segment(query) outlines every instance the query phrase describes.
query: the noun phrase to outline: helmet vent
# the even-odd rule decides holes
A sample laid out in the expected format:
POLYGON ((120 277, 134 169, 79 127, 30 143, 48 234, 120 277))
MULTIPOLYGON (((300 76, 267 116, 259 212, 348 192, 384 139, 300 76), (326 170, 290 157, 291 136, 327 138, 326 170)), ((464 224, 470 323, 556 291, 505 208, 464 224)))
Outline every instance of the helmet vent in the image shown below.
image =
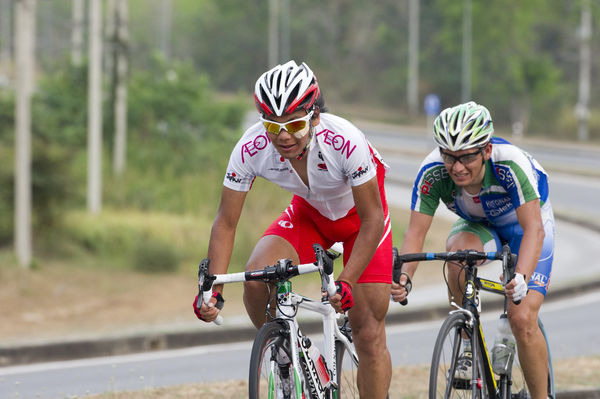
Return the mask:
POLYGON ((293 113, 298 107, 305 108, 311 107, 316 99, 319 92, 318 84, 314 75, 307 65, 303 63, 299 65, 294 61, 290 61, 285 64, 277 66, 263 74, 257 81, 255 87, 255 92, 256 106, 260 112, 265 112, 270 115, 275 115, 280 116, 286 113, 293 113))

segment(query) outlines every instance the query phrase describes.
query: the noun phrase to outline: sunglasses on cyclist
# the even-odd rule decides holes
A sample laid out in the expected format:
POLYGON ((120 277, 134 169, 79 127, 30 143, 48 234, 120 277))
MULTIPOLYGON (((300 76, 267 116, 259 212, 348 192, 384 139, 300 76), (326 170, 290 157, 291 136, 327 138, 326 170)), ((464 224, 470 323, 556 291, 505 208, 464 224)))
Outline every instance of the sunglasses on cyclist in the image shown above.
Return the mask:
POLYGON ((268 132, 277 135, 281 132, 282 129, 287 131, 289 133, 294 135, 298 138, 302 138, 306 133, 302 131, 307 127, 314 111, 310 111, 307 115, 301 118, 296 119, 282 123, 280 123, 270 120, 266 119, 261 116, 260 119, 268 132), (294 133, 300 133, 300 137, 299 137, 294 133))
POLYGON ((463 165, 466 165, 472 163, 478 159, 478 155, 483 152, 485 147, 481 147, 475 152, 469 153, 458 156, 455 156, 447 153, 440 150, 440 152, 443 162, 449 165, 454 165, 454 163, 458 161, 463 165))

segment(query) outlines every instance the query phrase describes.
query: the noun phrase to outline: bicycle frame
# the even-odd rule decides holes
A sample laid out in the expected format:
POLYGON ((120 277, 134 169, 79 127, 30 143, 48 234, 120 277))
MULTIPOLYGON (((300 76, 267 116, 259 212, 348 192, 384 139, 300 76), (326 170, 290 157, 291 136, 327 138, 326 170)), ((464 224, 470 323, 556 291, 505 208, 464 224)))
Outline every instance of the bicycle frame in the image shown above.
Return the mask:
MULTIPOLYGON (((354 361, 358 362, 357 353, 346 336, 341 332, 337 323, 338 315, 330 305, 328 301, 317 301, 291 291, 291 282, 279 282, 277 286, 277 306, 276 317, 273 321, 282 321, 287 324, 291 346, 293 367, 296 373, 300 370, 304 370, 307 378, 308 387, 313 397, 324 398, 328 388, 337 388, 338 372, 335 357, 335 341, 342 342, 351 355, 354 361), (313 360, 308 353, 308 346, 300 338, 304 336, 295 315, 298 308, 320 314, 323 322, 324 350, 322 354, 332 376, 327 386, 322 386, 313 360), (292 316, 285 313, 281 308, 290 308, 292 316), (302 361, 299 357, 302 352, 302 361)), ((271 372, 275 372, 275 362, 271 363, 271 372)))
MULTIPOLYGON (((200 293, 197 306, 200 306, 200 301, 207 303, 211 297, 213 285, 248 281, 274 282, 276 287, 276 306, 275 317, 266 323, 279 323, 285 327, 285 332, 289 335, 291 360, 295 376, 297 397, 302 397, 302 390, 300 374, 304 375, 307 386, 303 388, 309 391, 314 398, 326 398, 330 388, 337 389, 338 373, 335 350, 335 345, 338 341, 342 343, 354 362, 358 365, 358 356, 349 338, 343 333, 338 325, 337 320, 341 315, 337 314, 325 296, 318 301, 296 293, 292 291, 292 284, 289 279, 294 276, 318 271, 321 277, 322 287, 322 292, 327 292, 329 296, 334 295, 336 290, 333 280, 333 259, 327 259, 327 255, 320 246, 315 246, 315 252, 317 260, 314 264, 304 264, 293 266, 289 259, 280 259, 276 265, 268 266, 261 270, 237 273, 213 275, 208 273, 208 260, 204 260, 200 265, 199 272, 199 285, 200 293), (315 363, 309 355, 308 349, 310 345, 302 332, 296 317, 298 309, 304 309, 310 312, 319 314, 322 319, 324 342, 323 356, 330 375, 329 381, 324 387, 321 383, 315 363)), ((271 379, 277 371, 277 365, 275 360, 271 360, 269 373, 271 379)), ((270 314, 270 300, 267 305, 267 314, 270 314)))
MULTIPOLYGON (((399 256, 400 266, 405 262, 424 261, 431 260, 456 261, 462 263, 465 274, 465 282, 461 285, 464 289, 461 306, 452 301, 451 305, 457 309, 453 310, 449 314, 460 313, 466 318, 465 322, 472 332, 472 359, 477 359, 480 353, 483 360, 482 375, 483 381, 472 379, 468 382, 475 393, 476 389, 483 389, 484 383, 490 398, 494 399, 499 398, 505 399, 510 398, 510 388, 513 380, 510 368, 506 374, 499 375, 499 380, 495 378, 480 319, 480 305, 479 294, 481 290, 504 296, 504 314, 507 310, 508 301, 504 292, 504 286, 512 279, 516 262, 516 255, 510 253, 509 247, 504 245, 501 252, 493 252, 487 253, 469 250, 454 252, 405 254, 399 256), (477 277, 477 262, 483 260, 502 260, 503 279, 502 283, 477 277)), ((447 375, 454 375, 456 362, 458 356, 460 342, 456 340, 452 348, 452 366, 447 375)), ((448 396, 450 388, 449 384, 446 388, 446 396, 448 396)))
MULTIPOLYGON (((471 338, 478 344, 472 347, 474 359, 477 355, 477 350, 481 351, 485 364, 484 371, 485 383, 492 399, 503 397, 503 390, 498 390, 499 387, 492 371, 491 362, 480 320, 480 310, 479 291, 480 289, 504 296, 504 289, 501 283, 490 280, 479 278, 477 275, 476 261, 470 261, 465 267, 465 289, 462 304, 462 308, 452 301, 452 305, 459 308, 449 313, 462 312, 468 315, 475 337, 471 338)), ((509 375, 504 375, 500 377, 501 387, 506 388, 506 382, 512 377, 509 375)), ((503 263, 504 275, 506 276, 508 271, 503 263)), ((506 299, 505 297, 504 311, 506 311, 506 299)))
POLYGON ((508 278, 513 274, 514 259, 506 259, 506 249, 503 249, 502 263, 504 279, 502 283, 478 277, 477 272, 476 260, 467 261, 464 268, 465 272, 465 280, 462 307, 453 302, 451 303, 458 309, 449 313, 462 312, 467 314, 471 323, 477 345, 473 346, 473 359, 477 356, 476 350, 481 351, 485 366, 483 367, 485 382, 491 399, 509 399, 509 385, 511 385, 512 377, 510 369, 507 374, 500 375, 498 380, 495 379, 491 364, 491 360, 480 320, 480 314, 481 310, 479 298, 479 292, 482 290, 504 296, 504 313, 506 313, 508 300, 505 295, 504 290, 504 286, 512 277, 508 278))

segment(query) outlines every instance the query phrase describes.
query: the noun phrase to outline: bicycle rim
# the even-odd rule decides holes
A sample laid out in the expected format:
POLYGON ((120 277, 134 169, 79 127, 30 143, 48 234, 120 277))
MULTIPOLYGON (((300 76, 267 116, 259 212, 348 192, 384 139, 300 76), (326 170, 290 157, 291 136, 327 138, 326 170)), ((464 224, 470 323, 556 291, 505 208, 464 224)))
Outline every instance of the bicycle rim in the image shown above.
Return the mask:
POLYGON ((335 341, 335 352, 336 364, 338 372, 338 377, 337 381, 338 385, 338 390, 333 392, 332 399, 348 399, 359 398, 359 395, 357 383, 357 371, 358 363, 354 361, 353 357, 346 349, 345 345, 340 341, 335 341))
POLYGON ((476 337, 473 340, 473 329, 466 324, 466 316, 460 313, 456 313, 449 316, 444 322, 438 334, 433 353, 430 373, 429 390, 429 399, 450 398, 454 399, 471 398, 488 398, 483 369, 482 353, 476 349, 471 353, 475 355, 472 360, 472 377, 465 379, 458 378, 456 371, 457 362, 459 357, 464 351, 462 335, 472 340, 472 349, 477 347, 476 337))
POLYGON ((249 399, 302 399, 303 393, 302 377, 296 373, 290 362, 289 340, 284 326, 277 322, 270 322, 262 326, 255 338, 251 354, 249 373, 249 399))

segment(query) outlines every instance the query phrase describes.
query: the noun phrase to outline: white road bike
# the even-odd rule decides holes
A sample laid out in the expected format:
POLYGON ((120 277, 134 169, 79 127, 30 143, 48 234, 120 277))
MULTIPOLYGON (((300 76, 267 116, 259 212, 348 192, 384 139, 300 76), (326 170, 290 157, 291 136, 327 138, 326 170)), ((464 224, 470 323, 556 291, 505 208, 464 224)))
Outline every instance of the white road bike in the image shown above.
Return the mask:
MULTIPOLYGON (((267 284, 271 294, 265 309, 267 321, 259 330, 254 340, 249 367, 249 398, 334 399, 359 398, 356 382, 356 373, 358 365, 358 357, 352 341, 350 324, 347 315, 337 314, 327 299, 328 295, 334 295, 336 291, 333 276, 333 262, 337 255, 330 251, 326 251, 318 244, 314 244, 316 263, 293 265, 290 259, 281 259, 274 265, 258 270, 236 273, 212 275, 208 273, 209 259, 204 259, 199 267, 199 298, 196 306, 200 307, 202 299, 206 304, 211 297, 213 285, 250 281, 261 281, 267 284), (319 299, 312 299, 292 291, 291 277, 318 271, 321 276, 321 291, 328 294, 319 299), (323 351, 319 354, 316 344, 301 330, 297 316, 299 308, 322 316, 323 351)), ((217 325, 222 320, 217 319, 217 325)))

